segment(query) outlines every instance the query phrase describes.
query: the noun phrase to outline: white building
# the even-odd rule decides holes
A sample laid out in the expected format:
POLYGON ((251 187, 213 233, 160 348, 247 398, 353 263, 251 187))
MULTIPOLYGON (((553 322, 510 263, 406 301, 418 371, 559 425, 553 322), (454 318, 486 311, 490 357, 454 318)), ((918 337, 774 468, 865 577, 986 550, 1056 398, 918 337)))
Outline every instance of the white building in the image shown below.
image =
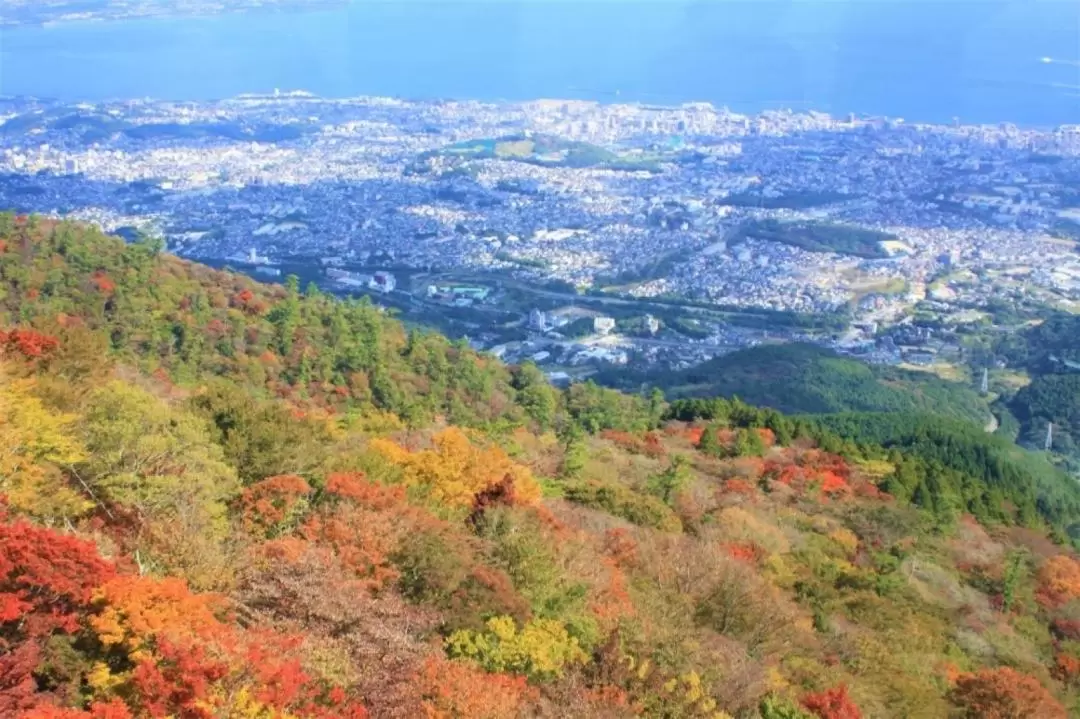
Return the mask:
POLYGON ((541 332, 543 332, 547 330, 549 326, 546 314, 542 311, 535 308, 530 311, 528 324, 530 329, 541 332))
POLYGON ((326 272, 327 277, 336 283, 347 286, 360 287, 365 287, 370 286, 373 282, 373 278, 369 275, 342 270, 334 268, 329 268, 326 272))
POLYGON ((645 318, 646 326, 651 335, 655 335, 659 331, 660 327, 660 322, 656 318, 651 315, 646 315, 645 318))
POLYGON ((371 288, 382 292, 387 293, 394 291, 396 284, 396 279, 392 274, 384 271, 379 271, 374 274, 371 284, 371 288))
POLYGON ((616 323, 614 318, 603 316, 594 317, 593 325, 595 333, 596 332, 605 336, 615 329, 616 323))

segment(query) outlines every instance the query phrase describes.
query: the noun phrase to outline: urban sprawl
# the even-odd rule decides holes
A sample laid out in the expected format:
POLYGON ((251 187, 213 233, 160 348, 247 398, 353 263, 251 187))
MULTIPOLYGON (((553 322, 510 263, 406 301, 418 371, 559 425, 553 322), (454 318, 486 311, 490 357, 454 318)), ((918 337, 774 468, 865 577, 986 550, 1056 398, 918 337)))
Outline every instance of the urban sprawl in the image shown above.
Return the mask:
POLYGON ((898 119, 773 111, 744 116, 701 102, 672 107, 555 100, 518 103, 416 102, 374 97, 333 100, 290 91, 203 104, 139 101, 69 105, 22 99, 0 101, 0 206, 93 222, 110 231, 163 237, 171 252, 275 278, 291 272, 343 293, 364 293, 421 319, 432 320, 509 359, 533 358, 561 379, 610 363, 644 363, 681 367, 732 349, 765 341, 801 339, 825 344, 881 362, 928 364, 959 350, 947 330, 974 323, 993 324, 1000 309, 1029 303, 1075 310, 1080 304, 1080 126, 1039 129, 993 126, 915 124, 898 119))

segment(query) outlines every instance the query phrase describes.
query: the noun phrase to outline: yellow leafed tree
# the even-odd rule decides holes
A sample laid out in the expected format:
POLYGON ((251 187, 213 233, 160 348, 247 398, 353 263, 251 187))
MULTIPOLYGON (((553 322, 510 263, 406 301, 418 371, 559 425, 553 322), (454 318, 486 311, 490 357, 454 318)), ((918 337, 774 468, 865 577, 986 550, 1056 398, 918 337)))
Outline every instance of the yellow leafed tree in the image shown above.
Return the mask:
POLYGON ((386 439, 373 439, 371 447, 389 461, 403 467, 406 484, 419 489, 434 502, 462 506, 470 504, 477 493, 501 481, 508 475, 513 477, 518 501, 531 502, 540 499, 540 489, 528 468, 516 463, 498 446, 481 447, 473 444, 463 431, 455 427, 451 427, 433 436, 433 448, 413 453, 386 439))
POLYGON ((51 412, 34 393, 34 379, 8 380, 0 367, 0 494, 6 495, 11 506, 18 511, 46 520, 80 516, 94 505, 86 496, 72 489, 67 483, 63 468, 85 459, 85 448, 69 431, 76 420, 75 416, 51 412))
POLYGON ((522 674, 538 680, 550 680, 561 676, 567 666, 587 663, 588 656, 560 622, 550 619, 534 619, 519 630, 513 619, 504 616, 488 619, 486 632, 460 630, 449 637, 445 643, 450 656, 473 660, 489 671, 522 674))

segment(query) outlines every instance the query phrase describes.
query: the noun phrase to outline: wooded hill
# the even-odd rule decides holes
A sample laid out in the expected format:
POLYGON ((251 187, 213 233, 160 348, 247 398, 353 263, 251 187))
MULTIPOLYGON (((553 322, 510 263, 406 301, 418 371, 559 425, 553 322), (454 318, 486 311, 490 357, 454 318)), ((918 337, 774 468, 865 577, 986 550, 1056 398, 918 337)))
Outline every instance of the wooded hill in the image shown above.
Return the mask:
POLYGON ((661 388, 672 397, 737 397, 752 404, 771 407, 792 414, 822 414, 840 412, 918 412, 965 420, 984 427, 991 415, 987 402, 968 386, 944 380, 930 373, 909 371, 887 366, 874 366, 815 345, 794 343, 757 346, 727 354, 678 372, 630 373, 609 372, 601 374, 601 381, 623 387, 639 387, 642 383, 661 388))
POLYGON ((435 335, 409 332, 369 303, 340 301, 294 285, 267 286, 166 256, 153 243, 126 244, 82 227, 1 216, 0 241, 0 716, 68 719, 146 717, 596 717, 831 719, 862 717, 1064 717, 1076 711, 1080 684, 1080 565, 1064 531, 1080 518, 1075 485, 1052 471, 1036 475, 1022 451, 945 423, 925 431, 900 422, 799 418, 725 399, 667 403, 657 392, 643 398, 582 383, 557 392, 533 366, 509 367, 435 335))
POLYGON ((1054 424, 1053 451, 1064 457, 1074 470, 1080 466, 1080 317, 1066 314, 1055 314, 1025 331, 1004 335, 993 350, 1010 368, 1027 372, 1031 379, 1030 383, 1004 399, 1004 407, 1019 423, 1018 441, 1025 446, 1040 449, 1044 447, 1048 424, 1054 424))

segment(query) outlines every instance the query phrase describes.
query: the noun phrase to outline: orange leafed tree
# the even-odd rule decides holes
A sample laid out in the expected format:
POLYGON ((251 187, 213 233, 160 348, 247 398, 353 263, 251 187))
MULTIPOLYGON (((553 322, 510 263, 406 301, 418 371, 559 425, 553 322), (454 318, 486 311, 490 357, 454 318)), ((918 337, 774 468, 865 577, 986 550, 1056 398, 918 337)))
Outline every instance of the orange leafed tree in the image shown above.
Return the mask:
POLYGON ((724 544, 724 548, 730 557, 742 561, 752 564, 758 564, 765 556, 765 552, 760 546, 752 542, 733 542, 724 544))
POLYGON ((1055 658, 1054 666, 1051 672, 1054 678, 1068 685, 1075 686, 1080 684, 1080 659, 1069 654, 1063 653, 1058 653, 1055 658))
POLYGON ((666 450, 660 440, 660 436, 655 432, 647 432, 642 435, 616 430, 604 430, 600 436, 612 442, 626 451, 636 454, 642 454, 654 458, 659 458, 666 455, 666 450))
POLYGON ((0 496, 0 716, 15 716, 17 712, 31 709, 39 704, 35 672, 41 660, 44 644, 54 636, 72 635, 79 631, 82 617, 90 610, 95 586, 113 576, 114 570, 111 565, 97 557, 96 548, 91 543, 22 522, 7 523, 4 499, 0 496))
POLYGON ((303 478, 293 475, 280 475, 263 480, 252 485, 245 489, 240 500, 242 520, 245 530, 251 533, 272 537, 288 529, 287 523, 303 508, 312 491, 310 486, 303 478))
POLYGON ((103 584, 95 593, 95 599, 101 610, 88 620, 105 646, 122 646, 135 658, 144 657, 152 643, 164 639, 173 641, 214 638, 219 624, 215 612, 216 605, 220 605, 220 600, 212 595, 191 593, 185 581, 175 578, 156 579, 148 577, 122 576, 103 584))
POLYGON ((92 276, 91 281, 98 291, 107 295, 114 293, 116 289, 116 283, 103 271, 97 271, 92 276))
POLYGON ((536 697, 535 690, 529 687, 524 678, 498 674, 489 674, 466 663, 436 658, 431 658, 425 662, 417 678, 417 689, 423 697, 423 708, 426 719, 506 719, 519 716, 523 708, 536 697))
POLYGON ((803 706, 810 712, 821 719, 861 719, 861 713, 859 709, 851 699, 848 694, 846 686, 841 685, 818 693, 812 693, 803 697, 802 702, 803 706))
POLYGON ((6 332, 0 330, 0 350, 10 353, 18 354, 27 359, 38 359, 54 351, 60 346, 57 338, 26 328, 17 328, 6 332))
POLYGON ((960 716, 971 719, 1064 719, 1067 715, 1064 708, 1037 679, 1009 667, 1003 667, 959 675, 949 698, 960 710, 960 716))
POLYGON ((323 500, 318 509, 309 516, 299 530, 301 537, 319 545, 333 549, 343 566, 351 571, 371 589, 381 588, 398 577, 398 571, 390 563, 389 556, 397 549, 402 538, 419 519, 421 512, 407 504, 403 488, 399 486, 385 486, 371 481, 359 473, 331 474, 327 479, 323 500))
POLYGON ((93 702, 88 710, 65 708, 47 704, 35 707, 20 714, 19 719, 133 719, 133 715, 125 704, 117 698, 107 703, 101 702, 93 702))
POLYGON ((620 568, 632 568, 639 562, 639 545, 626 528, 613 528, 605 532, 603 543, 603 552, 615 562, 620 568))
POLYGON ((1073 558, 1065 555, 1056 555, 1048 559, 1040 569, 1038 578, 1039 582, 1037 597, 1040 602, 1047 606, 1057 607, 1080 596, 1080 562, 1073 558))

